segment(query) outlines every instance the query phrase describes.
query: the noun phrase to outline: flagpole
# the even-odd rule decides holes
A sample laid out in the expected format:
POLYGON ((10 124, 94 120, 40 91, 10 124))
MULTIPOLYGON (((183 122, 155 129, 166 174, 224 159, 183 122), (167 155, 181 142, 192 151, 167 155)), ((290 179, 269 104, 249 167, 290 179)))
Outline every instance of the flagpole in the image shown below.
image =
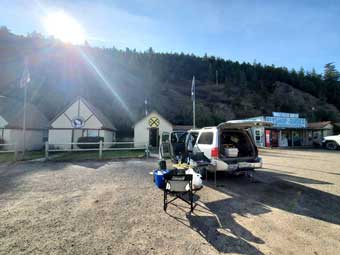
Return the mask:
POLYGON ((31 81, 29 72, 28 67, 28 60, 26 56, 25 61, 24 71, 20 81, 20 87, 23 88, 24 88, 24 93, 23 112, 23 122, 22 129, 23 147, 23 159, 24 159, 26 147, 26 117, 27 99, 27 86, 30 81, 31 81))
POLYGON ((196 91, 195 86, 195 76, 193 76, 191 94, 192 94, 193 108, 193 128, 196 128, 196 123, 195 108, 195 89, 196 91))
POLYGON ((196 124, 194 123, 196 123, 195 112, 195 97, 194 95, 193 106, 193 128, 196 128, 196 124))
POLYGON ((27 94, 27 86, 25 86, 24 89, 24 97, 23 114, 23 131, 22 129, 23 135, 23 158, 24 160, 26 145, 26 140, 25 142, 26 132, 26 110, 27 94))

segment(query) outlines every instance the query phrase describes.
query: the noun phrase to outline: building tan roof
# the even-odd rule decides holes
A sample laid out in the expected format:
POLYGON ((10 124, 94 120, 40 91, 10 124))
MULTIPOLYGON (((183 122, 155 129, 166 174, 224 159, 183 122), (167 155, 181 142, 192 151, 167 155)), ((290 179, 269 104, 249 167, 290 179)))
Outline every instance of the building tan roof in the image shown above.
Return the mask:
POLYGON ((79 96, 74 100, 70 102, 70 103, 66 105, 64 109, 51 120, 50 123, 51 124, 71 106, 76 102, 79 100, 81 100, 88 108, 101 123, 102 124, 102 128, 105 129, 116 131, 117 130, 115 126, 110 119, 107 118, 105 114, 104 114, 97 108, 84 98, 80 96, 79 96))
POLYGON ((326 127, 327 125, 332 124, 331 121, 325 121, 321 122, 312 122, 308 123, 308 128, 315 129, 322 129, 326 127))
MULTIPOLYGON (((23 129, 23 102, 12 98, 4 97, 0 97, 0 115, 7 123, 3 128, 10 129, 23 129)), ((26 129, 48 129, 48 121, 44 114, 37 109, 38 108, 28 102, 26 105, 26 129)))

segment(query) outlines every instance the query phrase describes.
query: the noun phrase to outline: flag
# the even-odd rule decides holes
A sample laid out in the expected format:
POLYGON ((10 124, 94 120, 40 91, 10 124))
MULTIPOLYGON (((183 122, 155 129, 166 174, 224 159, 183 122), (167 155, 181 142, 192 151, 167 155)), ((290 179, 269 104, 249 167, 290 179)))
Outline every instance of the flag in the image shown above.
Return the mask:
POLYGON ((29 61, 25 60, 25 65, 24 70, 22 76, 20 80, 20 88, 22 88, 26 87, 29 82, 31 81, 30 76, 29 70, 28 67, 28 62, 29 61))
POLYGON ((148 114, 148 107, 147 106, 148 102, 146 98, 144 102, 145 104, 145 116, 149 115, 148 114))
POLYGON ((194 102, 195 98, 195 76, 193 76, 192 82, 191 93, 192 99, 194 102))

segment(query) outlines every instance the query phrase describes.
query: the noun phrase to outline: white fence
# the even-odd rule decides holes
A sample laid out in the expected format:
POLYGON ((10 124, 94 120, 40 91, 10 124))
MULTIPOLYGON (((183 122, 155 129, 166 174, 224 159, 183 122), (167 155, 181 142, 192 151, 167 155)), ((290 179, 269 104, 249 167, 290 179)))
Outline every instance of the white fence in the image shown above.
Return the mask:
POLYGON ((79 152, 94 151, 98 151, 98 157, 101 158, 103 157, 103 151, 122 151, 145 150, 145 156, 148 157, 149 155, 149 149, 148 144, 137 144, 133 142, 105 142, 99 141, 101 142, 86 142, 78 143, 80 142, 67 143, 49 144, 47 141, 45 144, 45 158, 48 159, 51 152, 79 152), (93 146, 98 148, 82 148, 81 149, 82 145, 86 145, 93 146))

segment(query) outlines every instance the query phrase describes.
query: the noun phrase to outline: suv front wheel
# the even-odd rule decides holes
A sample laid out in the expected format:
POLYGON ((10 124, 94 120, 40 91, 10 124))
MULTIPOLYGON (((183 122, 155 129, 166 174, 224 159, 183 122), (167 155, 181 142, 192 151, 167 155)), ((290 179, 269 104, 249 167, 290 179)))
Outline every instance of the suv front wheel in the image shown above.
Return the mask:
POLYGON ((338 148, 338 144, 334 141, 327 141, 325 145, 326 149, 331 150, 336 150, 338 148))

